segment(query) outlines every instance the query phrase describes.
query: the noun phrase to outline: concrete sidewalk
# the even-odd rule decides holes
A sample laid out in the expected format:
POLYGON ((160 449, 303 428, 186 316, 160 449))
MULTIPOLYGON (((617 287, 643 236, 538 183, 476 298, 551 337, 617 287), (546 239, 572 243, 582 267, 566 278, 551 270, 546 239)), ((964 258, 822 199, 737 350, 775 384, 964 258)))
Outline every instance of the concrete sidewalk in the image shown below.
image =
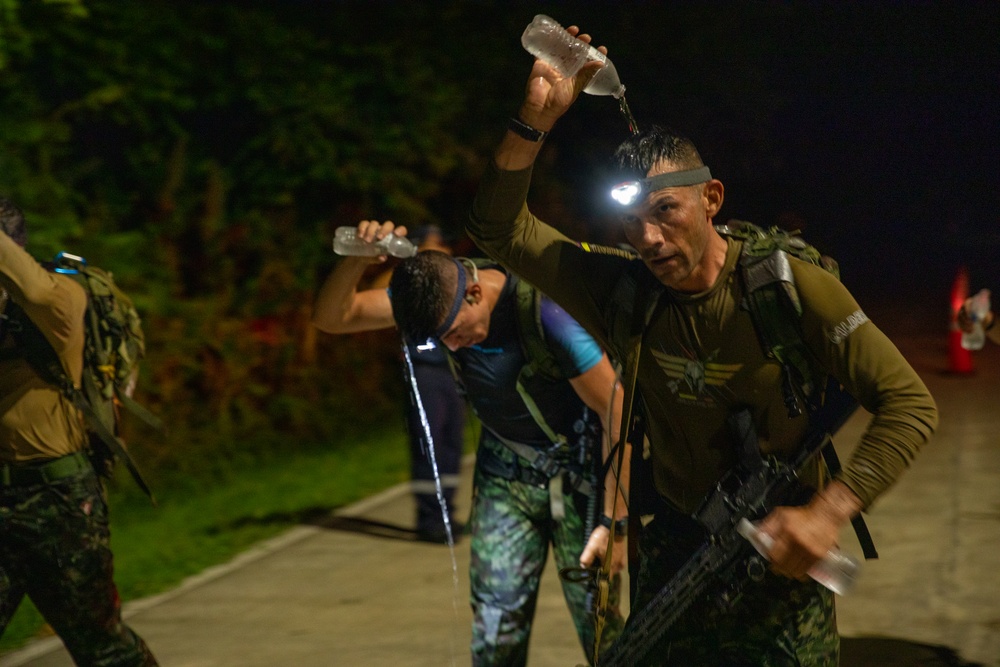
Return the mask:
MULTIPOLYGON (((404 485, 339 511, 321 525, 299 526, 226 564, 190 579, 174 591, 126 605, 127 620, 147 640, 164 667, 389 666, 469 665, 468 539, 462 539, 454 549, 412 541, 412 501, 404 485)), ((1000 346, 989 346, 975 357, 976 375, 959 377, 947 374, 947 339, 942 327, 916 327, 907 313, 882 313, 877 320, 925 379, 938 401, 942 421, 937 435, 897 486, 881 499, 868 520, 882 559, 865 564, 857 588, 838 603, 845 667, 909 665, 1000 665, 1000 385, 1000 346)), ((550 564, 542 585, 530 653, 532 667, 570 667, 584 661, 560 593, 555 570, 550 564)), ((49 638, 0 658, 0 667, 58 667, 72 664, 57 638, 49 638)), ((867 419, 859 412, 835 438, 842 455, 848 455, 867 419)), ((460 515, 468 512, 471 462, 466 462, 460 494, 460 515)), ((846 531, 841 539, 844 550, 861 554, 854 534, 846 531)))

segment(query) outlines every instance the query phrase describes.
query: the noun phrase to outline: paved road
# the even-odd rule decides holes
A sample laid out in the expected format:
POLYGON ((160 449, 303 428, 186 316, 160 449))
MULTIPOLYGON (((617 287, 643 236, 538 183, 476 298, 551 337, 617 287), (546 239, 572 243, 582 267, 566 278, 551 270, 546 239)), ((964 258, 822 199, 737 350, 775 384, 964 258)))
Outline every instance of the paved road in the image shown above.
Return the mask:
MULTIPOLYGON (((320 525, 301 526, 187 582, 173 592, 125 605, 128 620, 147 640, 165 667, 387 666, 432 667, 467 664, 470 620, 467 598, 468 540, 460 541, 455 549, 411 540, 412 503, 405 488, 398 487, 339 512, 320 525)), ((897 486, 879 502, 868 519, 882 558, 865 564, 857 588, 838 603, 845 667, 964 665, 1000 666, 1000 447, 1000 346, 990 346, 975 357, 976 375, 959 377, 947 374, 947 327, 936 322, 935 313, 883 312, 876 319, 924 377, 940 405, 941 425, 937 435, 897 486)), ((567 667, 583 661, 551 565, 543 581, 530 653, 532 667, 567 667)), ((72 664, 58 640, 51 637, 0 659, 0 667, 60 667, 72 664)), ((860 412, 839 432, 838 447, 847 456, 866 419, 860 412)), ((860 554, 854 534, 844 532, 843 548, 860 554)), ((467 464, 460 498, 469 498, 469 468, 467 464)))

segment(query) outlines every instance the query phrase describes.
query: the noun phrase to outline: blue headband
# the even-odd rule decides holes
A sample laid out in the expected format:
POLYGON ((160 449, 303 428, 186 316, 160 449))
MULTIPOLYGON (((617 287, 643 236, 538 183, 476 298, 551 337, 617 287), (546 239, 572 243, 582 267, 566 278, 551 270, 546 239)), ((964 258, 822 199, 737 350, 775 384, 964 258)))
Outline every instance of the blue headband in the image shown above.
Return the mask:
POLYGON ((452 259, 458 269, 458 278, 456 290, 452 305, 447 317, 435 332, 434 337, 439 339, 448 332, 455 320, 465 298, 466 282, 466 272, 464 267, 458 259, 452 259))

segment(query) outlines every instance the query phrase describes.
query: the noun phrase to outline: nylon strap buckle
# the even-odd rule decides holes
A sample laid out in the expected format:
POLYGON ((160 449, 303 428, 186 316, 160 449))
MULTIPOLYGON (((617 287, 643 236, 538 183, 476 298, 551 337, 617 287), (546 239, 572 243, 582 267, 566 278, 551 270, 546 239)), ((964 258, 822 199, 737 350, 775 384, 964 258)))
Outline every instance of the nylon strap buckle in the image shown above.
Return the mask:
POLYGON ((536 470, 542 473, 549 478, 553 478, 560 473, 562 467, 555 458, 544 452, 540 452, 537 458, 531 462, 531 467, 536 470))

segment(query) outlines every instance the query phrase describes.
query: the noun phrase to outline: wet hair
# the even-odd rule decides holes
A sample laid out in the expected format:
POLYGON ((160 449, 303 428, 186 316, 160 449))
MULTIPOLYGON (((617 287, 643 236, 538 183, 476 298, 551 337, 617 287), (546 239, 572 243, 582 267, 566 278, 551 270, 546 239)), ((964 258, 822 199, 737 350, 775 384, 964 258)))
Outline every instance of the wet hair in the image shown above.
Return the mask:
POLYGON ((667 128, 655 125, 637 134, 629 137, 618 146, 613 157, 613 164, 618 176, 628 179, 645 177, 653 165, 666 159, 680 170, 696 169, 705 165, 696 147, 690 139, 667 128))
POLYGON ((26 247, 27 235, 25 221, 22 211, 9 200, 0 196, 0 229, 15 241, 20 247, 26 247))
POLYGON ((439 251, 427 250, 402 261, 394 270, 389 286, 393 315, 400 332, 411 342, 421 342, 435 335, 436 330, 448 313, 453 302, 458 281, 458 266, 451 256, 439 251))

